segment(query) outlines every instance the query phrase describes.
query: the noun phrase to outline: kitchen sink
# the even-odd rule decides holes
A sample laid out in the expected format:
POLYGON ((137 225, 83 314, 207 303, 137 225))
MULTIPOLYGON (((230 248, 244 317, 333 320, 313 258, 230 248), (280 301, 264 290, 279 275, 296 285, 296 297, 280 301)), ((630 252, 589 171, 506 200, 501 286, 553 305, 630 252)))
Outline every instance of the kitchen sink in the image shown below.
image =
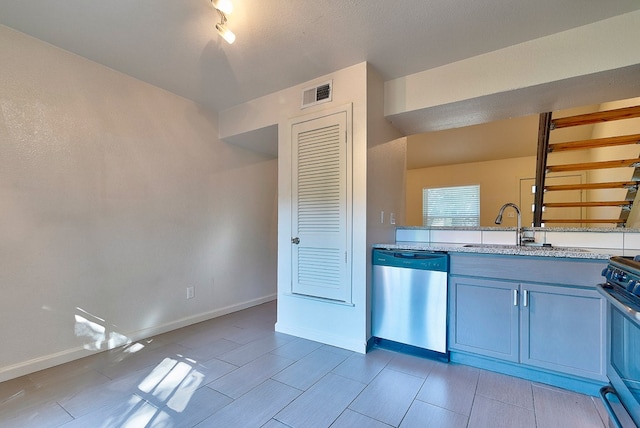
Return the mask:
MULTIPOLYGON (((473 248, 497 248, 512 249, 525 248, 523 247, 532 248, 540 248, 543 247, 539 244, 534 246, 534 245, 528 246, 530 245, 523 245, 519 246, 514 244, 465 244, 464 247, 473 248)), ((555 248, 549 245, 548 245, 543 248, 555 248)))
POLYGON ((588 252, 588 250, 577 248, 559 247, 555 247, 549 244, 542 244, 537 243, 533 244, 524 244, 520 246, 513 244, 466 244, 462 247, 472 248, 487 249, 503 249, 508 250, 531 251, 554 251, 577 252, 588 252))

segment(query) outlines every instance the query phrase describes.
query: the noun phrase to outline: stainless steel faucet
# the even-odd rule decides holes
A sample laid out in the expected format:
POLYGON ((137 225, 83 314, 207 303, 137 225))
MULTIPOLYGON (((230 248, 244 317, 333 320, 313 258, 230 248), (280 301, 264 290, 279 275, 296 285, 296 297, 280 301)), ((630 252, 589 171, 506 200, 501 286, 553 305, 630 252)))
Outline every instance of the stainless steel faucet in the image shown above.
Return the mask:
POLYGON ((504 210, 508 207, 514 208, 517 214, 517 219, 516 240, 516 245, 521 246, 522 244, 522 234, 521 217, 521 213, 519 208, 516 204, 512 203, 505 203, 500 209, 498 215, 495 220, 495 224, 501 224, 504 210))

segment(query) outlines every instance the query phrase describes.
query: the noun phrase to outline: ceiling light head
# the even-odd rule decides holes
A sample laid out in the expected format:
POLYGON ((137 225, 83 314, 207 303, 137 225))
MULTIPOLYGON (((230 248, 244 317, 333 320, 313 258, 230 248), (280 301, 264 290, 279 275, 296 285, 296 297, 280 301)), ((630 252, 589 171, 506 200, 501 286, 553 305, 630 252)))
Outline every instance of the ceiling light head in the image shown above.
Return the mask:
POLYGON ((226 15, 228 15, 232 13, 233 9, 233 5, 231 1, 232 0, 211 0, 212 5, 218 10, 226 15))
POLYGON ((219 34, 230 44, 234 42, 236 37, 234 33, 226 27, 227 19, 227 15, 232 13, 233 9, 233 5, 231 0, 209 0, 218 13, 220 17, 220 22, 216 24, 216 28, 219 34))
POLYGON ((236 37, 234 33, 226 27, 223 23, 218 23, 220 24, 216 24, 216 28, 219 34, 230 44, 234 42, 236 37))

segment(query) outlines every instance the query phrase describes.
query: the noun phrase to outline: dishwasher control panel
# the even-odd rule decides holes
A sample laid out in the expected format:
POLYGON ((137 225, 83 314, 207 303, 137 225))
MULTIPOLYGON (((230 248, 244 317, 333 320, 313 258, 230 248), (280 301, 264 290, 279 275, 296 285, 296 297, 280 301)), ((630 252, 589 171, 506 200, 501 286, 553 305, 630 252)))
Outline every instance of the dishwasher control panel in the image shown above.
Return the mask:
POLYGON ((424 251, 406 250, 381 250, 377 249, 373 251, 373 264, 415 269, 448 272, 448 255, 445 253, 436 253, 424 251))

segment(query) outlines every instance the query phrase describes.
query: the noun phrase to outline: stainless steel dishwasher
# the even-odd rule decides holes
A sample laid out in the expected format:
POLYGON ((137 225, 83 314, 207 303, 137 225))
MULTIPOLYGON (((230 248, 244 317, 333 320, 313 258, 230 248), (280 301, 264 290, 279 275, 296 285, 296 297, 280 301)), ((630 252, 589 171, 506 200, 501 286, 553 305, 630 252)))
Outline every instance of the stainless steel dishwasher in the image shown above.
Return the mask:
POLYGON ((447 354, 447 280, 449 260, 447 253, 434 253, 422 251, 390 250, 373 249, 372 336, 440 353, 447 354))

